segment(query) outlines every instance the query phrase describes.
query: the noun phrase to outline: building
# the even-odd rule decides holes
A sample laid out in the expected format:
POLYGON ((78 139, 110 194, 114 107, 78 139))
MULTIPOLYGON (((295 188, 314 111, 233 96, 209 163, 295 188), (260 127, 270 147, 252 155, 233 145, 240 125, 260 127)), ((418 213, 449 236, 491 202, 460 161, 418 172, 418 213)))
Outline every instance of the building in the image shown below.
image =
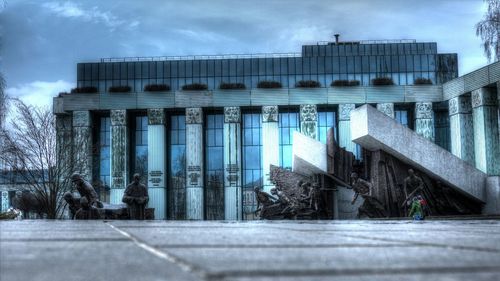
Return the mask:
POLYGON ((79 63, 77 71, 77 87, 96 93, 80 93, 62 94, 53 100, 62 142, 72 137, 87 140, 86 145, 77 148, 73 153, 88 160, 82 171, 86 177, 110 187, 110 203, 119 203, 126 185, 133 173, 146 174, 151 206, 155 208, 155 217, 159 219, 252 219, 255 206, 253 186, 262 186, 268 191, 271 186, 267 178, 270 164, 292 167, 292 132, 296 130, 325 143, 328 128, 334 128, 337 141, 361 159, 363 155, 360 147, 351 141, 350 112, 357 106, 368 103, 446 149, 491 175, 499 175, 498 144, 497 82, 500 78, 500 64, 496 63, 465 76, 458 77, 457 54, 438 54, 436 43, 401 40, 391 41, 330 42, 303 46, 301 54, 283 54, 103 59, 99 62, 79 63), (277 81, 282 88, 259 88, 260 81, 277 81), (206 90, 182 90, 183 86, 195 83, 206 84, 206 90), (165 84, 169 86, 163 91, 145 91, 145 85, 165 84), (241 83, 246 89, 220 89, 221 83, 241 83), (319 81, 320 88, 299 87, 299 81, 319 81), (359 86, 336 86, 340 80, 358 80, 359 86), (394 85, 377 86, 377 78, 391 78, 394 85), (485 144, 480 138, 492 140, 485 144))

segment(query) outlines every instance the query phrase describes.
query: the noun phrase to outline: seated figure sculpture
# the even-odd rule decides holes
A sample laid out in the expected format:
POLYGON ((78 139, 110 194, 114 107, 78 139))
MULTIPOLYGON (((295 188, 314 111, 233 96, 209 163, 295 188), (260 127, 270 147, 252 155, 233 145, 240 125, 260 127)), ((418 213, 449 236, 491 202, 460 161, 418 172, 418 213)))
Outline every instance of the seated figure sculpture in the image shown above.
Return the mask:
POLYGON ((133 177, 133 182, 128 185, 125 191, 121 202, 127 203, 130 219, 137 220, 145 220, 145 208, 149 200, 148 192, 146 186, 140 183, 140 175, 136 173, 133 177))
POLYGON ((76 220, 95 220, 100 219, 100 215, 98 209, 94 206, 90 204, 89 203, 86 197, 81 197, 80 200, 80 204, 81 208, 76 212, 75 217, 76 220))

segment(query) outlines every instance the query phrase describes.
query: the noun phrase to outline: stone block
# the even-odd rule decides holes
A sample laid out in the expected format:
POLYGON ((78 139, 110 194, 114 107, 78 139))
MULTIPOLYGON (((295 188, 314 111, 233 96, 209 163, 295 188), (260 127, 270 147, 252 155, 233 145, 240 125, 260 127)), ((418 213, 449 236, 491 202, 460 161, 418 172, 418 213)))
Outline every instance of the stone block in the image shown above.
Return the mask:
POLYGON ((404 162, 417 168, 424 172, 430 176, 447 184, 459 191, 481 201, 485 202, 486 198, 484 190, 486 181, 486 175, 474 167, 442 148, 392 119, 368 105, 364 105, 352 111, 351 116, 351 126, 352 140, 370 151, 382 150, 390 154, 404 162))

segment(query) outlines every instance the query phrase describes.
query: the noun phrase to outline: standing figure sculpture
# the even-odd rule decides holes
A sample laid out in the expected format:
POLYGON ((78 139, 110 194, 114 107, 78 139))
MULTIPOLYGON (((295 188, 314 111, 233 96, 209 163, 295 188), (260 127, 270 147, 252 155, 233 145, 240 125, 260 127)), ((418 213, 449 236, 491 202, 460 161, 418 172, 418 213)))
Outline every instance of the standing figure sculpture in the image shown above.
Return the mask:
POLYGON ((81 197, 80 200, 80 209, 76 212, 75 217, 76 220, 95 220, 100 219, 100 217, 99 210, 94 206, 90 204, 89 203, 86 197, 81 197))
POLYGON ((86 197, 87 201, 90 206, 94 206, 98 208, 103 208, 103 204, 98 200, 98 197, 96 192, 90 183, 84 180, 80 174, 76 173, 74 173, 71 177, 72 182, 76 185, 77 190, 79 193, 81 197, 86 197))
POLYGON ((370 195, 372 184, 369 182, 359 178, 360 177, 354 171, 351 175, 351 183, 353 190, 355 193, 352 200, 351 204, 353 205, 357 199, 360 194, 364 200, 363 204, 358 208, 358 212, 357 217, 359 218, 364 215, 370 218, 374 218, 387 217, 387 213, 382 203, 376 198, 370 195))
POLYGON ((130 219, 139 220, 145 220, 145 208, 149 200, 148 192, 146 186, 140 183, 140 175, 137 173, 133 175, 133 182, 129 184, 125 190, 122 200, 122 202, 127 203, 130 219))
POLYGON ((420 196, 423 200, 423 192, 424 184, 422 179, 416 175, 413 169, 409 169, 408 172, 408 177, 405 178, 403 188, 405 199, 402 206, 401 207, 407 210, 409 209, 411 204, 412 204, 411 199, 420 196))

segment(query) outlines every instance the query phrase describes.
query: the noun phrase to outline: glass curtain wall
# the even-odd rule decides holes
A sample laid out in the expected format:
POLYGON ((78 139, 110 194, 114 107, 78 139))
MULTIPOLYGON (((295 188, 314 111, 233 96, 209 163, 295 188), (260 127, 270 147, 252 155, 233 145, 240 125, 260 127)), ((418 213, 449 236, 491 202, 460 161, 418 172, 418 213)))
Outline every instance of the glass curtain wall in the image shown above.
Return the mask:
POLYGON ((394 111, 395 115, 395 120, 399 123, 407 127, 409 127, 409 121, 408 114, 408 110, 396 110, 394 111))
POLYGON ((261 119, 261 114, 257 113, 243 113, 242 132, 242 155, 243 197, 243 219, 248 220, 255 219, 254 211, 255 211, 257 205, 254 190, 255 186, 261 188, 263 184, 261 158, 262 160, 262 134, 261 130, 262 126, 261 119))
POLYGON ((147 186, 148 180, 148 120, 147 116, 135 116, 133 126, 133 150, 132 154, 133 159, 132 164, 132 171, 129 181, 135 173, 140 174, 141 178, 141 183, 147 186))
POLYGON ((438 110, 440 111, 435 111, 434 115, 435 135, 435 143, 445 149, 449 151, 451 150, 451 144, 450 129, 449 116, 448 111, 442 110, 438 110))
POLYGON ((324 110, 326 111, 319 111, 318 114, 318 137, 317 137, 319 141, 326 144, 327 142, 328 129, 333 128, 335 141, 337 141, 337 131, 336 112, 334 111, 328 111, 324 110))
POLYGON ((111 170, 110 164, 111 154, 111 122, 110 117, 100 117, 99 121, 98 140, 96 149, 98 153, 97 165, 93 166, 98 169, 97 173, 98 175, 98 179, 95 179, 92 184, 98 194, 100 201, 109 203, 110 198, 111 174, 110 176, 111 170))
POLYGON ((224 167, 223 128, 224 114, 206 114, 205 141, 205 212, 207 220, 219 220, 224 219, 224 167))
POLYGON ((285 112, 283 113, 279 113, 279 128, 280 132, 279 137, 280 162, 280 166, 287 169, 292 169, 292 155, 293 135, 293 131, 300 131, 299 114, 298 112, 285 112))
POLYGON ((170 117, 169 136, 170 143, 169 146, 169 177, 168 192, 169 190, 168 199, 168 215, 169 219, 181 220, 186 219, 186 170, 186 138, 185 115, 173 115, 170 117))

